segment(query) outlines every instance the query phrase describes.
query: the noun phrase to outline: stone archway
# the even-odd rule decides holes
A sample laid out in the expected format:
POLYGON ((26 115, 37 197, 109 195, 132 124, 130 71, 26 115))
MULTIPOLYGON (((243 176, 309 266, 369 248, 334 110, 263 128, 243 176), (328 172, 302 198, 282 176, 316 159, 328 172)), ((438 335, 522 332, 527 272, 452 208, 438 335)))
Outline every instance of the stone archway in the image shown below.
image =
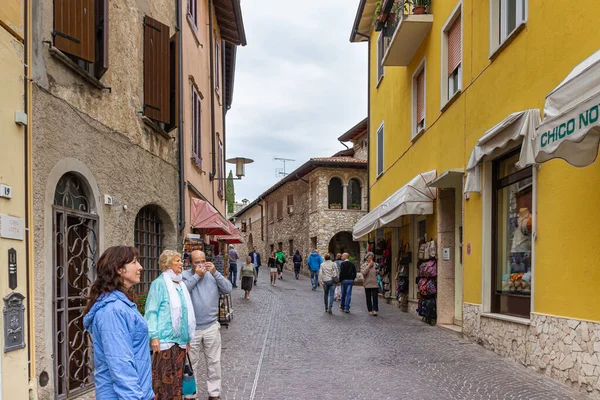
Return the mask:
POLYGON ((359 242, 354 241, 351 232, 347 232, 339 232, 333 236, 329 242, 328 251, 334 255, 338 253, 342 253, 346 252, 352 257, 360 261, 360 246, 359 242))

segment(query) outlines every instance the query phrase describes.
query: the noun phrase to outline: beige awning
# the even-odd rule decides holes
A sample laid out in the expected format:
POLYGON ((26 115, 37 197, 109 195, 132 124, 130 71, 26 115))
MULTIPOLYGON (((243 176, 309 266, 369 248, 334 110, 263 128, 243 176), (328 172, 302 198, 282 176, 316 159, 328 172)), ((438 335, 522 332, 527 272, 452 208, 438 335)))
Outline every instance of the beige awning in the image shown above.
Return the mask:
POLYGON ((410 181, 395 192, 356 223, 353 230, 353 236, 355 240, 359 240, 363 238, 371 232, 382 227, 391 227, 394 222, 403 215, 424 215, 433 214, 433 202, 436 198, 437 193, 435 188, 428 187, 428 184, 436 178, 437 172, 434 170, 419 174, 410 181))
POLYGON ((427 186, 442 189, 448 189, 452 188, 462 190, 463 181, 464 177, 464 169, 449 169, 445 171, 427 185, 427 186))

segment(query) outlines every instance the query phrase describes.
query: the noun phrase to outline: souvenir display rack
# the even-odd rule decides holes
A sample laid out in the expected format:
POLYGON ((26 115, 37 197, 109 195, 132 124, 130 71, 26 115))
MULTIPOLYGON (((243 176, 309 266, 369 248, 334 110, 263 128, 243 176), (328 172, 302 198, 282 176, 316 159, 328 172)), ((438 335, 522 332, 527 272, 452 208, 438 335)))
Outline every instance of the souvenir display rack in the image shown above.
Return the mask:
POLYGON ((437 304, 436 300, 437 294, 437 249, 435 241, 431 238, 428 242, 424 237, 419 245, 418 259, 419 265, 416 281, 419 297, 417 312, 424 322, 434 325, 437 318, 437 304))

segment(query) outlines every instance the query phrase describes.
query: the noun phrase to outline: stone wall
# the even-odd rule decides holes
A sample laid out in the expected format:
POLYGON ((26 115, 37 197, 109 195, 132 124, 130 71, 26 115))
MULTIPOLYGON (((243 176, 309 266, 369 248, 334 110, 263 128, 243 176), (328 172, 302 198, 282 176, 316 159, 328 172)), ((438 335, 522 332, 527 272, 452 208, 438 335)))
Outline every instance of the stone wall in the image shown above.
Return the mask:
POLYGON ((511 358, 527 366, 589 394, 595 399, 600 399, 600 324, 598 323, 532 313, 529 325, 487 317, 481 313, 481 305, 463 303, 463 334, 500 355, 511 358))
POLYGON ((58 333, 55 325, 54 287, 57 264, 54 259, 53 202, 56 185, 63 173, 72 172, 84 182, 86 194, 89 198, 91 214, 97 216, 98 222, 96 239, 100 252, 112 245, 134 245, 134 232, 136 216, 141 208, 150 205, 157 210, 164 228, 164 248, 177 248, 178 182, 177 130, 170 131, 170 137, 165 137, 146 125, 138 113, 143 107, 143 19, 146 14, 170 26, 171 34, 175 32, 175 4, 169 0, 129 1, 126 7, 118 2, 109 2, 109 69, 100 81, 112 91, 92 85, 50 53, 49 47, 41 41, 52 39, 53 21, 53 1, 45 0, 32 3, 33 55, 33 93, 32 98, 33 132, 33 181, 35 245, 35 349, 36 373, 48 372, 49 384, 37 389, 39 399, 55 399, 55 366, 57 358, 54 347, 58 333), (112 195, 113 205, 104 205, 104 195, 112 195))

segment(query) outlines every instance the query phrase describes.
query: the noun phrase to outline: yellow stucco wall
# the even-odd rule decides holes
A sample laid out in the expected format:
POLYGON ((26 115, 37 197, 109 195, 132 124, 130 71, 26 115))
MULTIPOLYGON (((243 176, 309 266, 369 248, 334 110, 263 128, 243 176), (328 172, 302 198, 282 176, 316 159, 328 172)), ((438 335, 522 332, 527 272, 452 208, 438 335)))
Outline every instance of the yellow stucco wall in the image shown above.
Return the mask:
MULTIPOLYGON (((0 157, 0 182, 12 187, 13 195, 12 199, 0 199, 0 213, 24 219, 27 205, 25 195, 25 129, 15 124, 15 111, 24 109, 24 47, 22 42, 24 37, 23 8, 24 1, 14 0, 6 0, 0 8, 0 85, 0 139, 3 153, 0 157)), ((0 314, 1 371, 0 377, 2 385, 1 396, 6 399, 29 399, 28 364, 28 347, 4 354, 4 320, 0 314)), ((6 297, 12 290, 8 287, 7 256, 8 249, 13 248, 17 251, 18 286, 14 291, 26 295, 26 250, 24 241, 0 238, 0 263, 2 267, 0 275, 0 297, 6 297)), ((27 319, 23 330, 27 331, 27 319)), ((29 299, 24 299, 26 307, 29 299)))
MULTIPOLYGON (((528 22, 490 60, 490 1, 463 0, 462 5, 463 30, 462 93, 446 110, 440 112, 441 43, 443 26, 459 1, 433 0, 431 9, 434 19, 433 26, 408 67, 386 67, 384 78, 376 88, 376 44, 378 32, 371 32, 371 110, 370 117, 371 147, 371 209, 418 173, 434 169, 440 173, 447 169, 465 167, 474 145, 484 132, 513 112, 531 108, 543 109, 545 96, 580 62, 598 49, 600 27, 595 20, 600 4, 594 0, 582 0, 575 11, 570 1, 558 0, 551 7, 543 2, 529 0, 528 22), (426 63, 426 132, 411 143, 412 103, 412 76, 424 58, 426 63), (384 174, 376 179, 376 129, 385 120, 384 155, 384 174)), ((584 169, 574 168, 559 160, 544 163, 538 175, 538 223, 536 249, 534 312, 600 321, 600 292, 594 289, 600 282, 600 270, 597 266, 600 256, 600 212, 595 195, 599 193, 600 161, 584 169)), ((480 195, 473 194, 465 202, 464 243, 471 243, 472 253, 464 256, 464 302, 482 304, 482 200, 480 195)))

